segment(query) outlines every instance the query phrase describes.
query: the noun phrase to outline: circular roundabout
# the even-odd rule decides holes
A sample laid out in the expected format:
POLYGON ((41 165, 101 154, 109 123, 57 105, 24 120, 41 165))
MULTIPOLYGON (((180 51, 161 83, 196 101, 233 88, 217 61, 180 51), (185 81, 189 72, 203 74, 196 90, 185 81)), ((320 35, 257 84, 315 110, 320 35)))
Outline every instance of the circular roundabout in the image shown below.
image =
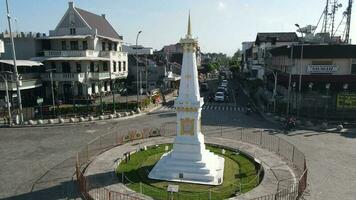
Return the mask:
POLYGON ((225 161, 224 174, 224 180, 221 185, 215 186, 179 182, 159 181, 148 178, 148 174, 164 153, 166 153, 172 149, 172 144, 161 144, 142 148, 136 152, 130 155, 130 159, 125 159, 120 162, 116 169, 116 173, 121 183, 125 184, 125 186, 134 191, 156 199, 165 199, 169 198, 180 199, 224 199, 232 197, 239 193, 246 193, 258 185, 263 175, 261 165, 253 160, 251 157, 235 150, 215 145, 207 145, 207 149, 214 153, 224 157, 225 161), (166 192, 169 185, 173 185, 178 186, 180 192, 172 193, 166 192))
POLYGON ((175 135, 158 135, 146 134, 144 129, 141 134, 134 132, 124 135, 108 133, 95 139, 89 143, 77 154, 76 169, 77 182, 81 195, 87 199, 100 200, 118 200, 122 199, 133 200, 156 199, 258 199, 263 196, 272 199, 280 199, 284 198, 297 199, 306 187, 307 169, 304 154, 292 145, 278 137, 260 132, 255 134, 247 131, 225 133, 221 135, 215 135, 211 134, 205 138, 206 149, 224 158, 224 166, 223 183, 216 186, 184 183, 179 181, 173 182, 149 179, 148 175, 152 168, 165 153, 170 152, 175 135), (168 191, 173 186, 178 187, 178 191, 168 191))

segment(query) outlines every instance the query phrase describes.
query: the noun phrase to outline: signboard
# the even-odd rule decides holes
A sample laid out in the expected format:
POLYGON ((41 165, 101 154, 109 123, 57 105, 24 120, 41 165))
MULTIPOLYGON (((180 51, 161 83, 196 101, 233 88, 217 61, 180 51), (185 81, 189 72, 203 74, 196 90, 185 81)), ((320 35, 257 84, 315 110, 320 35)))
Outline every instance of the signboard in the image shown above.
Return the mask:
POLYGON ((37 104, 39 104, 39 105, 43 103, 43 98, 38 98, 37 100, 37 104))
POLYGON ((2 40, 0 40, 0 53, 4 53, 4 44, 2 40))
POLYGON ((338 94, 337 99, 337 109, 356 109, 356 95, 355 93, 351 93, 347 94, 343 93, 344 94, 338 94))
POLYGON ((334 73, 338 71, 338 66, 334 65, 308 65, 307 72, 313 74, 330 74, 334 73))

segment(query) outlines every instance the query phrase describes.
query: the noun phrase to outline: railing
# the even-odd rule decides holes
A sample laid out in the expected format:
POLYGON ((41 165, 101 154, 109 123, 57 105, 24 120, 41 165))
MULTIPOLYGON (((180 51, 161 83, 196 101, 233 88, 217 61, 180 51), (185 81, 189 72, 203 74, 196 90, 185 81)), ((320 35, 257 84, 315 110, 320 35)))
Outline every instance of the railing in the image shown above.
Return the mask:
POLYGON ((127 54, 126 52, 112 51, 100 51, 100 56, 102 57, 109 58, 116 57, 120 58, 128 55, 127 54))
POLYGON ((105 79, 110 78, 110 73, 108 72, 93 72, 89 74, 89 78, 91 78, 97 80, 105 79))
MULTIPOLYGON (((85 77, 85 73, 52 73, 52 77, 53 81, 78 81, 82 82, 83 81, 85 77)), ((41 76, 42 79, 46 81, 50 81, 50 73, 42 73, 41 76)))
MULTIPOLYGON (((252 199, 255 200, 285 200, 297 199, 302 196, 307 187, 307 177, 308 171, 306 165, 305 155, 293 145, 282 138, 259 131, 252 131, 251 129, 225 128, 217 128, 215 129, 203 130, 205 135, 222 137, 252 144, 275 153, 279 155, 295 166, 299 171, 301 175, 297 178, 297 182, 277 191, 273 192, 270 194, 252 199)), ((176 135, 176 127, 175 123, 157 128, 144 128, 140 130, 130 130, 125 134, 114 132, 98 137, 87 144, 81 151, 77 153, 76 172, 79 191, 85 199, 98 199, 92 197, 100 197, 99 199, 120 200, 121 199, 143 199, 140 194, 134 193, 127 195, 112 191, 105 188, 96 188, 94 183, 90 183, 90 179, 86 178, 83 174, 83 170, 90 161, 102 152, 115 146, 123 144, 130 141, 159 136, 166 137, 171 137, 176 135)), ((260 173, 263 172, 259 170, 257 178, 260 178, 260 173)))
POLYGON ((44 56, 47 57, 98 57, 99 53, 99 51, 89 50, 57 50, 52 50, 50 51, 44 51, 44 56))

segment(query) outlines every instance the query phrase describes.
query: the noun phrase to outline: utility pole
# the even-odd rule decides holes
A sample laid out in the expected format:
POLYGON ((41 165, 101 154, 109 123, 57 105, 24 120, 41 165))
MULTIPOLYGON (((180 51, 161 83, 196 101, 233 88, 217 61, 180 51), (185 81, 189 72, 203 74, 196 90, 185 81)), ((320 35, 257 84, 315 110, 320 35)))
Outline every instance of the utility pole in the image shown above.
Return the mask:
POLYGON ((45 71, 49 71, 50 75, 51 87, 52 103, 53 109, 53 116, 54 118, 56 113, 55 108, 55 103, 54 90, 53 75, 53 71, 57 70, 53 68, 52 68, 45 71))
POLYGON ((140 30, 137 34, 136 41, 136 47, 135 45, 136 51, 136 78, 137 94, 137 108, 139 108, 139 84, 138 80, 139 76, 138 63, 138 49, 137 51, 138 43, 138 39, 139 35, 143 32, 141 31, 140 30))
POLYGON ((11 42, 12 46, 13 59, 14 65, 14 72, 16 83, 16 87, 18 100, 19 108, 20 120, 20 124, 23 124, 24 122, 23 111, 22 106, 22 102, 20 88, 21 85, 20 84, 19 76, 17 68, 16 59, 16 53, 15 48, 14 41, 12 33, 11 24, 11 17, 9 11, 8 0, 6 0, 6 2, 7 16, 9 29, 11 42))
POLYGON ((292 71, 294 65, 292 64, 294 64, 293 61, 293 53, 294 47, 292 43, 291 48, 291 52, 290 59, 291 61, 289 73, 288 89, 288 93, 287 96, 288 94, 287 98, 288 96, 287 109, 286 114, 289 118, 290 108, 290 99, 291 87, 292 71))
POLYGON ((300 65, 299 76, 299 85, 298 89, 299 91, 298 100, 297 117, 299 118, 300 113, 302 96, 301 92, 302 86, 302 74, 303 62, 304 46, 304 38, 303 31, 302 31, 300 26, 299 24, 295 24, 295 26, 299 29, 299 33, 300 31, 302 37, 301 40, 302 38, 301 49, 300 65))

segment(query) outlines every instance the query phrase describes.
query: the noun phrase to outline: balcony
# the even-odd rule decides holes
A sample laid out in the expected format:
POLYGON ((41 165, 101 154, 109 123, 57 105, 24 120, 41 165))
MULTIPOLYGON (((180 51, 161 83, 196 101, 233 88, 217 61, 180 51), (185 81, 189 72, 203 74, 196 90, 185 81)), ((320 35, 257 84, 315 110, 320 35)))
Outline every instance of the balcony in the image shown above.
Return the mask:
POLYGON ((89 74, 89 78, 93 79, 94 80, 100 80, 112 78, 110 77, 110 73, 108 72, 93 72, 89 74))
POLYGON ((127 55, 127 53, 126 52, 110 51, 100 51, 100 57, 109 58, 117 58, 126 57, 127 55))
MULTIPOLYGON (((31 89, 43 86, 41 80, 37 79, 23 79, 25 80, 20 80, 20 91, 22 90, 31 89)), ((17 91, 16 81, 8 81, 8 90, 11 91, 17 91)), ((0 82, 0 91, 5 91, 5 84, 4 82, 0 82)))
POLYGON ((44 56, 47 57, 98 57, 99 55, 99 51, 89 50, 65 50, 61 51, 52 50, 48 51, 44 51, 44 56))
MULTIPOLYGON (((52 73, 53 82, 54 81, 70 81, 83 82, 85 78, 85 73, 52 73)), ((51 81, 50 77, 50 73, 42 73, 41 76, 42 80, 47 81, 51 81)))

